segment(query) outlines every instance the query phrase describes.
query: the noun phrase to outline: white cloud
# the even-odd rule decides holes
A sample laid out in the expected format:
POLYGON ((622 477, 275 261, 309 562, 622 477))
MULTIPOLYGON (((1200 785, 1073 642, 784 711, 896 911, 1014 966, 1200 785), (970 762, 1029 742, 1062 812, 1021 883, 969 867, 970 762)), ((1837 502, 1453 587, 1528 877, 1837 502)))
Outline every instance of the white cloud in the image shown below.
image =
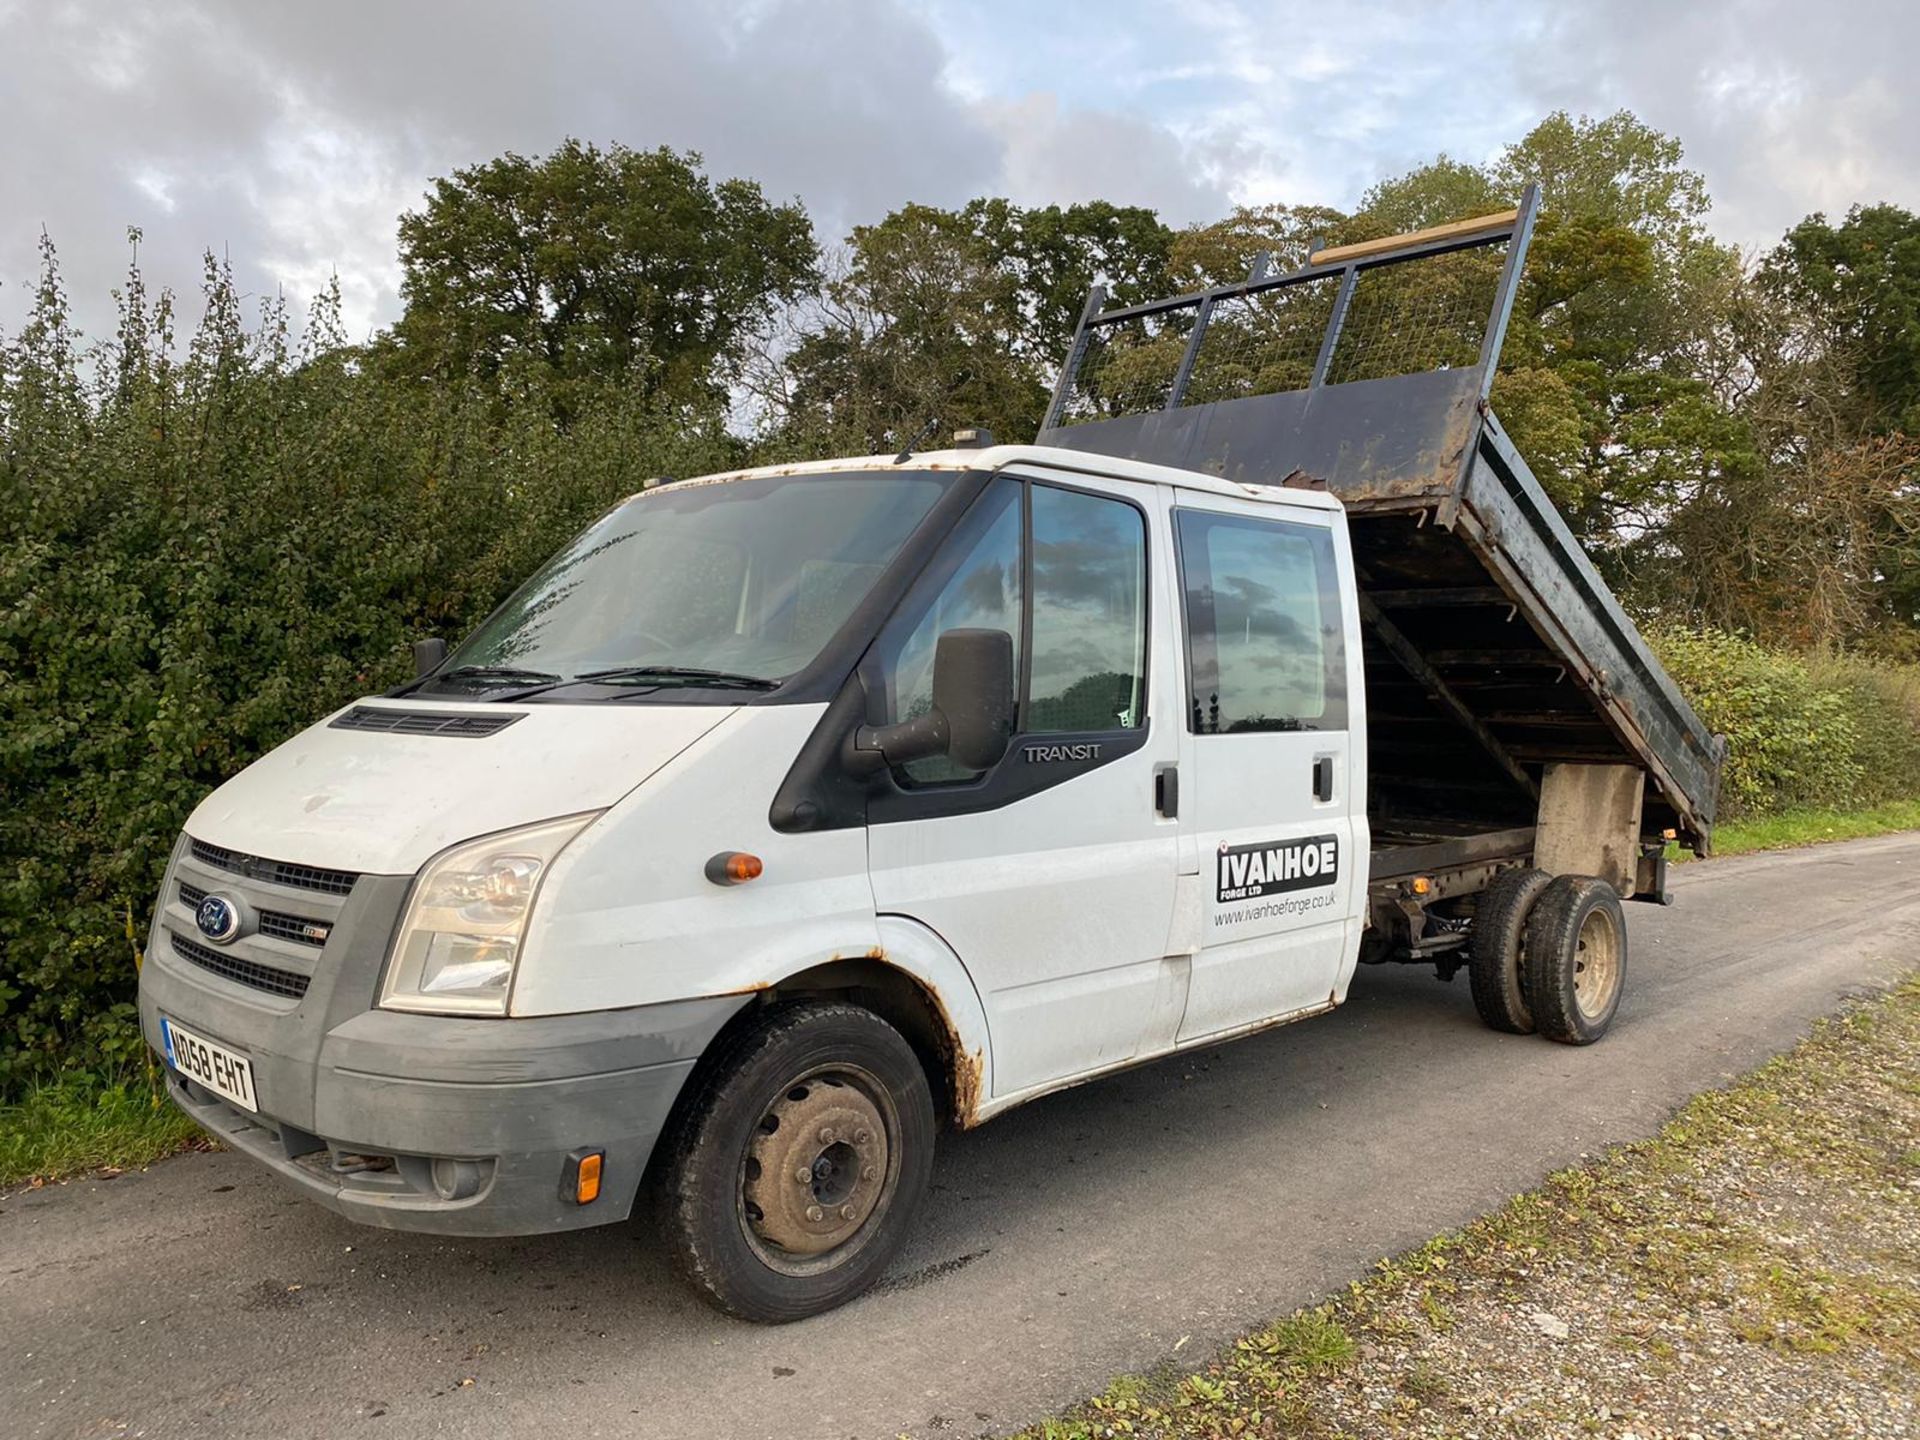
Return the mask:
POLYGON ((0 326, 18 323, 43 222, 59 244, 77 312, 93 334, 109 329, 104 292, 124 264, 123 234, 130 223, 146 232, 141 257, 152 279, 191 289, 203 248, 230 255, 244 289, 265 295, 284 285, 298 305, 337 270, 346 292, 350 332, 392 318, 397 308, 395 242, 398 213, 420 201, 430 177, 513 150, 541 154, 566 137, 701 150, 714 173, 758 178, 777 201, 801 195, 829 237, 910 197, 948 204, 994 188, 998 147, 988 127, 940 83, 947 55, 933 32, 890 0, 849 0, 824 11, 767 0, 699 7, 592 0, 547 9, 494 0, 458 5, 269 6, 217 0, 157 12, 94 1, 51 9, 0 9, 0 104, 15 121, 0 169, 0 326))
POLYGON ((125 264, 124 229, 140 225, 150 278, 192 290, 203 248, 230 255, 245 288, 302 302, 337 271, 356 332, 396 313, 395 223, 435 175, 511 150, 542 154, 565 136, 701 150, 714 174, 755 177, 774 199, 803 198, 826 241, 911 199, 944 205, 995 192, 1034 204, 1097 197, 1155 206, 1175 221, 1209 218, 1234 201, 1352 204, 1368 184, 1446 152, 1483 161, 1555 107, 1601 115, 1624 105, 1683 140, 1716 198, 1715 228, 1747 244, 1769 243, 1807 211, 1882 199, 1920 208, 1920 94, 1905 75, 1920 32, 1920 9, 1903 0, 1834 0, 1814 10, 1788 0, 1625 0, 1575 7, 1548 0, 1389 0, 1337 9, 1296 0, 1072 0, 1044 8, 1023 0, 719 0, 696 8, 663 0, 573 0, 535 8, 515 0, 274 6, 243 0, 184 0, 168 8, 0 0, 0 112, 10 117, 0 176, 0 327, 18 324, 42 223, 60 244, 77 310, 95 334, 107 329, 106 292, 125 264))
POLYGON ((981 101, 974 110, 1001 142, 1000 189, 1017 203, 1039 205, 1104 199, 1120 205, 1143 205, 1159 209, 1171 223, 1187 223, 1215 218, 1225 206, 1226 195, 1199 167, 1187 148, 1170 130, 1143 119, 1111 111, 1064 109, 1057 96, 1038 92, 1010 101, 981 101))
POLYGON ((1710 5, 1676 6, 1657 0, 1624 0, 1605 7, 1564 7, 1535 39, 1521 72, 1534 77, 1531 90, 1545 104, 1601 110, 1624 106, 1682 141, 1716 201, 1711 224, 1722 237, 1750 247, 1769 246, 1804 215, 1821 209, 1837 216, 1854 204, 1887 201, 1920 210, 1920 94, 1908 79, 1916 44, 1920 44, 1920 10, 1906 0, 1837 0, 1815 7, 1783 0, 1724 0, 1710 5))

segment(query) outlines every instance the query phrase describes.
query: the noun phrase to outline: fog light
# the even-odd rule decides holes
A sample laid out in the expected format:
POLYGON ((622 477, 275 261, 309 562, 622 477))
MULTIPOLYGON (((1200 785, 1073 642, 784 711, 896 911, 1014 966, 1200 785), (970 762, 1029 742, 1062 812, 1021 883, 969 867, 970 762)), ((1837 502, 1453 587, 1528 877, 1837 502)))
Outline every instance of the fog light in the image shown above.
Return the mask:
POLYGON ((456 1201, 470 1198, 479 1192, 482 1177, 480 1165, 476 1161, 445 1158, 435 1158, 431 1165, 431 1178, 437 1196, 444 1201, 456 1201))

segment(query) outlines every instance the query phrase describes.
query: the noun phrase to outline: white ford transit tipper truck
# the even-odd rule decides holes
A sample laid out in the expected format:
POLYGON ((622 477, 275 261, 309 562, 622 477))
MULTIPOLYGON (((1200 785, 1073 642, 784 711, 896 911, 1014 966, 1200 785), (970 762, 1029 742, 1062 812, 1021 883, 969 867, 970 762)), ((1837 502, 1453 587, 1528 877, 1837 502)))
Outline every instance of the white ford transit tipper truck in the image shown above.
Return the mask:
POLYGON ((1315 256, 1303 270, 1126 310, 1089 304, 1039 443, 801 465, 652 486, 602 517, 417 681, 329 716, 224 784, 193 811, 167 869, 140 984, 141 1021, 179 1103, 211 1132, 331 1209, 370 1224, 462 1236, 550 1231, 627 1220, 648 1181, 665 1238, 689 1278, 731 1313, 776 1322, 835 1306, 876 1281, 896 1252, 928 1184, 936 1134, 1127 1065, 1333 1009, 1362 962, 1417 961, 1467 972, 1488 1023, 1579 1044, 1600 1037, 1616 1013, 1628 958, 1621 897, 1663 899, 1666 840, 1707 847, 1721 752, 1645 648, 1484 404, 1532 218, 1533 196, 1516 213, 1315 256))

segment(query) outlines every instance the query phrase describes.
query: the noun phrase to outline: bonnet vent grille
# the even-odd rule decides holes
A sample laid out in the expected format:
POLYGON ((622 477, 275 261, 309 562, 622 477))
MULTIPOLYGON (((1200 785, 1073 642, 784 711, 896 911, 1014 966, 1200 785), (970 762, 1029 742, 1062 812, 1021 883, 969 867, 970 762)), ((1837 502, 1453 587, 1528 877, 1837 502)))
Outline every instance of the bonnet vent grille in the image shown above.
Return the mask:
POLYGON ((354 706, 331 722, 331 728, 413 735, 432 735, 465 738, 485 738, 524 718, 522 713, 491 711, 472 713, 380 708, 354 706))

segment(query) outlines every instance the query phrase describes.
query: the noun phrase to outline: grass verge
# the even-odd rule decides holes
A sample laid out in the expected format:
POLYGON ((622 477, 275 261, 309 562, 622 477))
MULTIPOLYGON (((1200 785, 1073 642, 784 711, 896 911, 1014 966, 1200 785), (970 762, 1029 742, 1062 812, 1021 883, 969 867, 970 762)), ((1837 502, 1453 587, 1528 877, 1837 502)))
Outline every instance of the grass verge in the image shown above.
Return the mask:
POLYGON ((1126 1377, 1073 1413, 1024 1432, 1026 1440, 1103 1440, 1107 1437, 1483 1437, 1789 1435, 1796 1437, 1910 1435, 1920 1429, 1920 977, 1888 996, 1819 1026, 1810 1039, 1727 1090, 1695 1098, 1655 1137, 1560 1174, 1481 1221, 1392 1260, 1324 1305, 1302 1310, 1227 1347, 1196 1373, 1126 1377))
POLYGON ((71 1077, 30 1090, 20 1099, 0 1105, 0 1190, 46 1182, 90 1170, 135 1168, 191 1146, 202 1137, 200 1130, 144 1076, 71 1077))
POLYGON ((1798 809, 1767 817, 1730 822, 1714 829, 1714 852, 1718 856, 1793 847, 1821 842, 1861 838, 1920 828, 1920 799, 1893 801, 1867 810, 1798 809))

